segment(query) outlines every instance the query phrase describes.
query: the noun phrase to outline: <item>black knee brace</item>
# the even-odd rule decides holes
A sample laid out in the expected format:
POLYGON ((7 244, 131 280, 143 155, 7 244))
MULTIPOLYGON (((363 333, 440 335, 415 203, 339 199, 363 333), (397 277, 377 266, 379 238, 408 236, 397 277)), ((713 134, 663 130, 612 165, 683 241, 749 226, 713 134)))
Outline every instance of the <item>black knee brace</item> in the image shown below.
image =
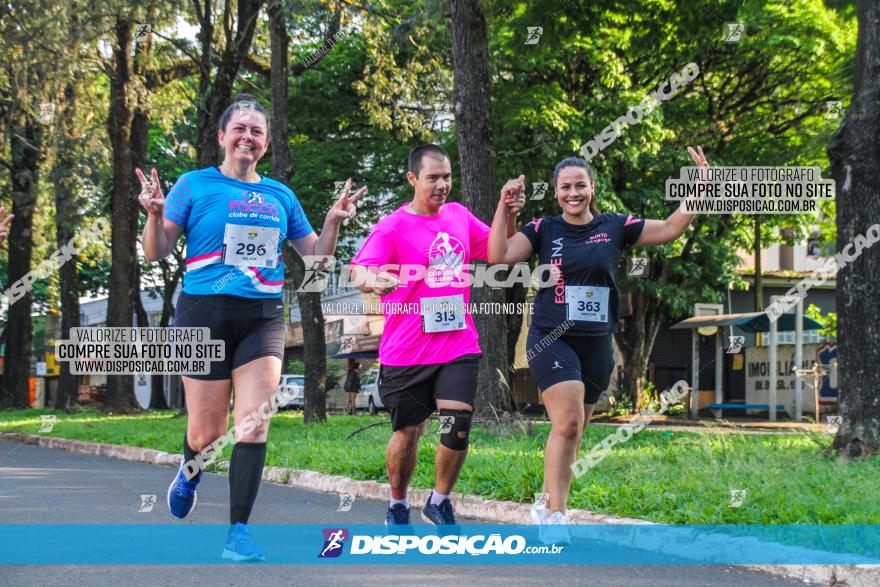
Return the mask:
POLYGON ((440 440, 442 445, 450 449, 458 451, 462 451, 467 449, 469 444, 469 431, 471 427, 472 416, 472 412, 466 410, 448 409, 439 409, 441 429, 440 440))

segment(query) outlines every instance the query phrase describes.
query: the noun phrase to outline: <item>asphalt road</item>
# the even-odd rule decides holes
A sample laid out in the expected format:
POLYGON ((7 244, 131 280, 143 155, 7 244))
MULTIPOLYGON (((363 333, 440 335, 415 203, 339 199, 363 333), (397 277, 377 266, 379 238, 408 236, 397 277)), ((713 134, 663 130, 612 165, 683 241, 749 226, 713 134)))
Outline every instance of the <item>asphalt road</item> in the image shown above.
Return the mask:
MULTIPOLYGON (((536 566, 514 565, 352 565, 338 566, 253 564, 249 565, 53 565, 49 566, 17 565, 0 566, 0 586, 38 586, 122 585, 126 587, 200 585, 307 585, 311 586, 350 585, 376 586, 497 585, 588 585, 592 587, 778 587, 804 584, 730 566, 666 565, 619 566, 575 565, 536 566)), ((174 473, 170 468, 0 441, 0 518, 3 524, 170 524, 172 520, 165 504, 165 493, 174 473), (157 502, 150 512, 143 512, 141 495, 157 495, 157 502)), ((338 512, 340 496, 263 483, 251 522, 258 537, 258 524, 371 524, 383 521, 386 503, 357 499, 349 512, 338 512)), ((191 518, 177 523, 224 524, 228 522, 228 479, 222 475, 206 474, 200 485, 198 505, 191 518)))

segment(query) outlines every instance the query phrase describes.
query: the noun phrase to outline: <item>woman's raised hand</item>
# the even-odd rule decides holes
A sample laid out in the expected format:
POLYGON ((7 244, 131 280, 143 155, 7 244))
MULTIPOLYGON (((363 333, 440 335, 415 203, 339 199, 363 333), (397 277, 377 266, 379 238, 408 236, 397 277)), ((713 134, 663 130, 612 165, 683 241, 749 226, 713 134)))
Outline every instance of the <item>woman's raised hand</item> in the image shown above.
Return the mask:
POLYGON ((165 199, 161 189, 157 172, 155 168, 152 168, 151 173, 152 181, 148 180, 140 169, 136 168, 135 172, 142 185, 142 190, 138 197, 140 203, 146 210, 150 216, 162 216, 164 207, 165 199))

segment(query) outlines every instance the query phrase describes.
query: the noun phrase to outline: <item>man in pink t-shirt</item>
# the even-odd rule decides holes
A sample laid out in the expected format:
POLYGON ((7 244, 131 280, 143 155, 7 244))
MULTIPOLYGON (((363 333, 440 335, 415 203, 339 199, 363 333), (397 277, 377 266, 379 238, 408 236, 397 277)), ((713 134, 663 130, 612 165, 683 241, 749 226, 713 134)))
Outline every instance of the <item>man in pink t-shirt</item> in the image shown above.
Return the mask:
MULTIPOLYGON (((451 166, 448 154, 437 145, 420 145, 410 152, 407 179, 414 188, 414 200, 379 221, 352 262, 353 282, 364 284, 363 275, 371 275, 360 291, 380 294, 385 324, 379 349, 380 365, 379 395, 391 414, 393 433, 386 450, 386 464, 391 487, 391 503, 385 519, 388 526, 409 526, 410 508, 406 497, 408 485, 416 465, 419 440, 433 411, 439 409, 441 429, 436 457, 435 487, 423 511, 423 519, 436 525, 455 525, 454 512, 449 497, 466 456, 481 352, 476 328, 467 308, 472 273, 467 270, 471 259, 486 259, 489 227, 458 202, 445 203, 451 189, 451 166)), ((509 204, 510 214, 516 214, 523 204, 519 202, 509 204)))

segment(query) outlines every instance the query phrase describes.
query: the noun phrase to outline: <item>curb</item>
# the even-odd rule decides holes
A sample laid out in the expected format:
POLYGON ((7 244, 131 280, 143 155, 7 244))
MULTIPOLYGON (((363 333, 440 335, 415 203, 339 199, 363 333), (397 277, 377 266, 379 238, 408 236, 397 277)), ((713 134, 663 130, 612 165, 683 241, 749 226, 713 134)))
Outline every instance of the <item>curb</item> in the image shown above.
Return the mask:
MULTIPOLYGON (((22 433, 0 432, 0 440, 10 441, 75 452, 177 468, 180 464, 181 455, 145 448, 108 444, 22 433)), ((874 587, 880 583, 880 565, 731 565, 803 582, 822 585, 845 585, 849 587, 874 587)), ((343 476, 322 474, 314 471, 269 467, 263 470, 263 479, 268 482, 328 493, 347 493, 360 498, 381 501, 388 500, 390 485, 374 481, 359 481, 343 476)), ((530 505, 508 501, 494 500, 453 492, 450 497, 458 514, 462 517, 503 524, 529 524, 530 505)), ((567 514, 570 521, 579 524, 654 524, 644 520, 596 514, 588 511, 571 509, 567 514)), ((419 489, 409 491, 414 504, 427 500, 431 490, 419 489)))

